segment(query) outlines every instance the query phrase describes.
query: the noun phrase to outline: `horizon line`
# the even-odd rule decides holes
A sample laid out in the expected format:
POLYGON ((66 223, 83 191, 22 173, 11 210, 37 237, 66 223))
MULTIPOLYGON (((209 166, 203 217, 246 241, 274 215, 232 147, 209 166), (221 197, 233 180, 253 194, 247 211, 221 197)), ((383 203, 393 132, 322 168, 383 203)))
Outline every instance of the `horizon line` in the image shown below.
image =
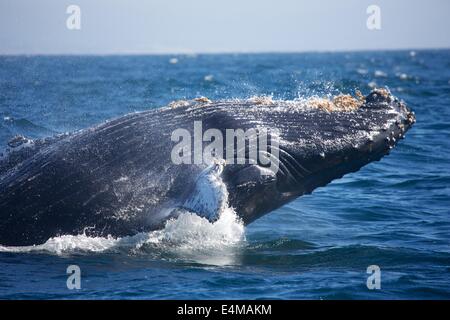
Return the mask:
POLYGON ((0 52, 0 56, 173 56, 180 55, 178 56, 201 55, 227 55, 250 54, 293 54, 316 53, 353 53, 376 52, 391 52, 414 51, 441 51, 450 50, 450 46, 446 47, 441 47, 417 48, 412 47, 408 48, 392 48, 370 49, 349 49, 327 50, 288 50, 282 51, 270 50, 252 51, 254 50, 244 51, 202 51, 194 52, 196 51, 150 52, 109 52, 101 53, 103 52, 81 53, 72 52, 60 53, 53 52, 45 53, 27 53, 23 52, 13 53, 4 53, 0 52))

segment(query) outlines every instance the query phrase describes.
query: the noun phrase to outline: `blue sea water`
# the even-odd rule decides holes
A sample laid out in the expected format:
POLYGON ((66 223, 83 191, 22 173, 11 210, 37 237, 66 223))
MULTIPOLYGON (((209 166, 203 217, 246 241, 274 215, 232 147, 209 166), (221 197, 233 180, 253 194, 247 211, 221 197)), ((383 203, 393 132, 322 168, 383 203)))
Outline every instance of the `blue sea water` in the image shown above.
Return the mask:
POLYGON ((0 298, 5 299, 130 299, 247 299, 450 299, 450 50, 408 51, 335 53, 191 55, 163 56, 0 56, 0 148, 4 148, 8 140, 18 134, 36 138, 84 128, 130 112, 160 107, 174 100, 206 96, 211 99, 246 98, 257 95, 271 95, 275 100, 360 91, 367 94, 373 86, 387 86, 416 112, 417 122, 390 155, 285 206, 267 215, 241 230, 236 226, 214 226, 196 221, 182 221, 146 238, 143 244, 137 239, 124 239, 76 237, 58 237, 37 248, 1 248, 0 253, 0 298), (73 263, 81 268, 81 290, 68 290, 66 268, 73 263), (369 290, 366 285, 368 265, 378 265, 381 269, 381 290, 369 290), (215 238, 218 234, 228 241, 215 238))

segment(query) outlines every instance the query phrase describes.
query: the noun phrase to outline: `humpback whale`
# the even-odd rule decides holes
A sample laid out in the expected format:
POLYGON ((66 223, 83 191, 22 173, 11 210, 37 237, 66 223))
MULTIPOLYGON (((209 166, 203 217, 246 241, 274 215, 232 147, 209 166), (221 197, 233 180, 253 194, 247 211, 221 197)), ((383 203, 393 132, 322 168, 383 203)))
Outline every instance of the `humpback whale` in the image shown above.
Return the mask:
POLYGON ((168 219, 176 216, 178 208, 185 208, 214 222, 223 205, 231 206, 246 225, 303 194, 307 194, 350 172, 354 172, 370 162, 379 160, 393 148, 415 121, 414 113, 400 100, 385 89, 375 89, 367 95, 356 99, 350 96, 340 95, 331 100, 317 99, 287 101, 260 98, 211 101, 205 98, 175 102, 164 107, 126 115, 87 129, 34 141, 21 137, 15 138, 0 159, 0 245, 39 245, 53 236, 84 233, 95 236, 124 236, 161 228, 168 219), (224 134, 227 129, 248 129, 264 127, 276 129, 278 142, 269 146, 277 151, 277 170, 257 161, 231 162, 218 158, 209 163, 175 163, 171 157, 174 146, 172 134, 177 129, 192 130, 194 121, 201 121, 204 129, 213 129, 224 134))

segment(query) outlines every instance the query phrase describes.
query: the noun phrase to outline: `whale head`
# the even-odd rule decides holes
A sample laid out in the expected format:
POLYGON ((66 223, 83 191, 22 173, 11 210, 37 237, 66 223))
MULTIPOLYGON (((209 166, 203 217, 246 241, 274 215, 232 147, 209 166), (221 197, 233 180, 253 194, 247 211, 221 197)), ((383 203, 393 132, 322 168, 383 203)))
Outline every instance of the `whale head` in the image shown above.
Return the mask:
POLYGON ((415 121, 415 115, 403 102, 395 97, 386 89, 376 89, 366 96, 355 99, 348 96, 340 96, 330 101, 313 99, 306 102, 272 101, 268 103, 261 103, 255 107, 257 114, 252 122, 277 130, 277 143, 268 143, 278 158, 276 170, 269 166, 258 163, 226 166, 223 175, 229 191, 229 203, 246 224, 302 195, 311 193, 315 189, 343 176, 348 173, 355 172, 368 163, 379 160, 385 155, 404 137, 406 132, 415 121))

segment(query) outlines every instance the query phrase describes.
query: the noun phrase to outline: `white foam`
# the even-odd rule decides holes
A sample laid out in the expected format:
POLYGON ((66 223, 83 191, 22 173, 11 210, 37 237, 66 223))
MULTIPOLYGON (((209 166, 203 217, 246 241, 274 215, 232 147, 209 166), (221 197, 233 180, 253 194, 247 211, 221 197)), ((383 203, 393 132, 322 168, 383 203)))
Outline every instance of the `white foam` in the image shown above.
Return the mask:
POLYGON ((164 229, 151 232, 146 234, 136 246, 136 248, 146 247, 145 245, 163 247, 167 249, 171 249, 176 252, 187 252, 209 250, 219 250, 226 247, 232 247, 240 244, 245 238, 243 224, 232 209, 228 208, 221 212, 220 218, 216 222, 212 223, 206 219, 195 214, 187 211, 180 214, 177 219, 172 219, 167 222, 164 229))
POLYGON ((377 70, 374 72, 374 76, 377 77, 387 77, 387 73, 384 73, 386 72, 380 70, 377 70))
POLYGON ((121 238, 107 237, 90 237, 83 234, 79 235, 65 235, 52 238, 40 245, 28 246, 0 246, 0 252, 13 252, 17 253, 38 252, 43 252, 60 255, 64 254, 118 251, 133 254, 143 254, 155 252, 173 255, 177 258, 193 260, 197 262, 212 264, 230 264, 234 259, 235 249, 241 247, 245 242, 244 226, 234 211, 228 207, 221 212, 218 220, 213 223, 191 212, 184 211, 175 219, 168 220, 163 229, 121 238))
POLYGON ((154 253, 165 255, 170 254, 183 259, 187 259, 210 264, 231 264, 234 256, 234 249, 240 247, 245 241, 244 225, 233 209, 228 206, 228 192, 220 176, 223 164, 215 161, 203 174, 207 177, 196 182, 200 189, 195 196, 190 206, 185 207, 196 212, 185 209, 175 208, 171 210, 175 218, 166 221, 163 229, 120 238, 110 237, 90 237, 85 234, 75 235, 64 235, 51 238, 41 245, 25 246, 0 246, 0 252, 44 252, 56 254, 87 253, 94 252, 117 251, 131 254, 154 253), (197 211, 198 208, 217 212, 217 221, 211 222, 202 216, 201 212, 197 211))

